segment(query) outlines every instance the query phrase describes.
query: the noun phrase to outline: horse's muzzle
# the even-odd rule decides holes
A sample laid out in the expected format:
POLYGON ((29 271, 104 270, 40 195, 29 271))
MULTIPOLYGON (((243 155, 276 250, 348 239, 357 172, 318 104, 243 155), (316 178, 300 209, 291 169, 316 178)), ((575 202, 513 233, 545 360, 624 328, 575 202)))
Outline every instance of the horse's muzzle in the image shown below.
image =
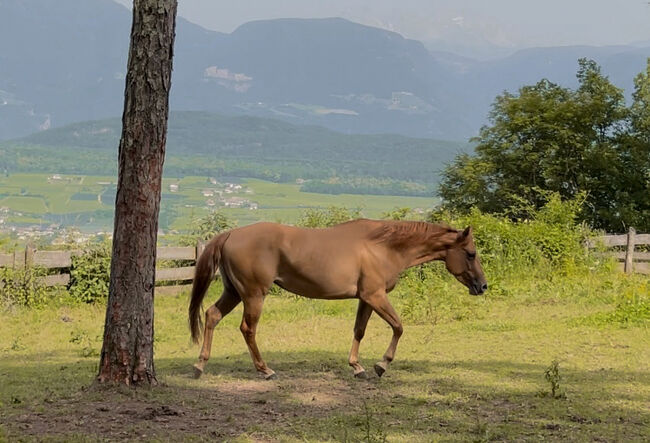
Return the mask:
POLYGON ((486 290, 487 292, 488 287, 487 282, 476 282, 476 281, 469 285, 469 293, 472 295, 481 295, 485 293, 486 290))

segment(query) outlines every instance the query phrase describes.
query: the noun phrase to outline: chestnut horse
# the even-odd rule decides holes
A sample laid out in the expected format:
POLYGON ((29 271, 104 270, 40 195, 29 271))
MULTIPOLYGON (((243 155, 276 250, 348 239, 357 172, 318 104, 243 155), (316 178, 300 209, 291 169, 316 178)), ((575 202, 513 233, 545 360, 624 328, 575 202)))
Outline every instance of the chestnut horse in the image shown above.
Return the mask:
POLYGON ((310 229, 271 223, 259 223, 231 230, 216 236, 209 242, 197 262, 189 309, 189 321, 193 342, 198 343, 201 327, 201 303, 209 286, 219 268, 224 288, 220 299, 206 311, 204 338, 198 361, 194 366, 195 376, 199 378, 210 355, 214 329, 221 319, 242 301, 244 306, 242 322, 240 327, 256 369, 266 379, 274 378, 275 374, 262 359, 254 337, 266 294, 274 283, 288 291, 306 297, 320 299, 344 299, 355 298, 359 300, 349 361, 355 376, 365 378, 366 374, 358 359, 359 344, 364 335, 369 318, 374 311, 391 326, 393 333, 391 342, 381 361, 375 364, 374 369, 379 377, 383 374, 394 357, 398 341, 403 331, 402 323, 387 297, 404 269, 434 260, 444 260, 448 271, 469 289, 470 294, 480 295, 488 288, 474 244, 471 227, 460 231, 445 226, 422 222, 400 221, 383 221, 360 219, 321 229, 310 229))

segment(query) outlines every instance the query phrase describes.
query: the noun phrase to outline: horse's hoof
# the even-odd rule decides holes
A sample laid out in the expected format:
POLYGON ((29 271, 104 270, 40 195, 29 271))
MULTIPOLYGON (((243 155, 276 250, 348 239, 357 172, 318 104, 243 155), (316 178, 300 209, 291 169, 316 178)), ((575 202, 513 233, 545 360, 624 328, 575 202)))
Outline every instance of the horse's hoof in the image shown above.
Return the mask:
POLYGON ((193 368, 194 371, 193 376, 195 379, 199 379, 203 373, 203 370, 196 365, 194 365, 193 368))
POLYGON ((374 369, 378 377, 380 377, 384 374, 386 370, 381 364, 382 363, 377 363, 374 365, 374 369))
POLYGON ((359 372, 354 374, 354 377, 357 379, 366 380, 369 378, 368 375, 365 370, 359 372))
POLYGON ((266 374, 263 376, 265 380, 273 380, 277 379, 277 377, 276 373, 272 373, 267 375, 266 374))

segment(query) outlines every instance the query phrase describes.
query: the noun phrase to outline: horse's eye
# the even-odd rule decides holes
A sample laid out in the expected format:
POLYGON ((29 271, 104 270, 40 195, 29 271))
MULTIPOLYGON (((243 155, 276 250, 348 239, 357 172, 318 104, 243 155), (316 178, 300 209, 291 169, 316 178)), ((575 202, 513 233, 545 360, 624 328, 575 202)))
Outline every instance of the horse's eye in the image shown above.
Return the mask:
POLYGON ((474 260, 476 256, 476 253, 469 253, 468 251, 467 256, 469 260, 474 260))

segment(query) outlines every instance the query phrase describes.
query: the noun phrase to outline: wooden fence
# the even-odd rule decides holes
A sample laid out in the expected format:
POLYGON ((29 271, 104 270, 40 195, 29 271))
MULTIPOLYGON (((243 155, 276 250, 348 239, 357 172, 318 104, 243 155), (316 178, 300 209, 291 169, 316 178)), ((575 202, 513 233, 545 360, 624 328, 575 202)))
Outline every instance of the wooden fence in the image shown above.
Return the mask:
POLYGON ((638 272, 636 273, 650 274, 650 252, 644 251, 635 251, 636 245, 650 245, 650 234, 637 234, 634 228, 630 228, 627 234, 617 235, 605 235, 594 239, 588 243, 588 247, 593 248, 601 244, 607 247, 625 247, 625 250, 620 250, 607 253, 613 256, 620 262, 620 266, 623 271, 627 273, 638 272))
MULTIPOLYGON (((70 281, 70 275, 69 270, 72 265, 72 257, 83 253, 83 251, 77 250, 51 251, 40 251, 29 245, 23 250, 19 250, 9 254, 0 254, 0 267, 12 267, 16 269, 23 269, 27 267, 35 267, 58 270, 59 272, 43 277, 43 283, 47 286, 67 285, 70 281)), ((175 267, 176 268, 156 267, 156 282, 161 284, 160 286, 165 287, 162 292, 171 292, 181 286, 191 283, 194 277, 195 268, 194 264, 204 249, 204 242, 198 242, 195 247, 157 247, 157 260, 183 260, 194 262, 191 266, 175 267), (170 287, 170 283, 176 285, 170 287), (179 281, 183 284, 178 285, 179 281)))

